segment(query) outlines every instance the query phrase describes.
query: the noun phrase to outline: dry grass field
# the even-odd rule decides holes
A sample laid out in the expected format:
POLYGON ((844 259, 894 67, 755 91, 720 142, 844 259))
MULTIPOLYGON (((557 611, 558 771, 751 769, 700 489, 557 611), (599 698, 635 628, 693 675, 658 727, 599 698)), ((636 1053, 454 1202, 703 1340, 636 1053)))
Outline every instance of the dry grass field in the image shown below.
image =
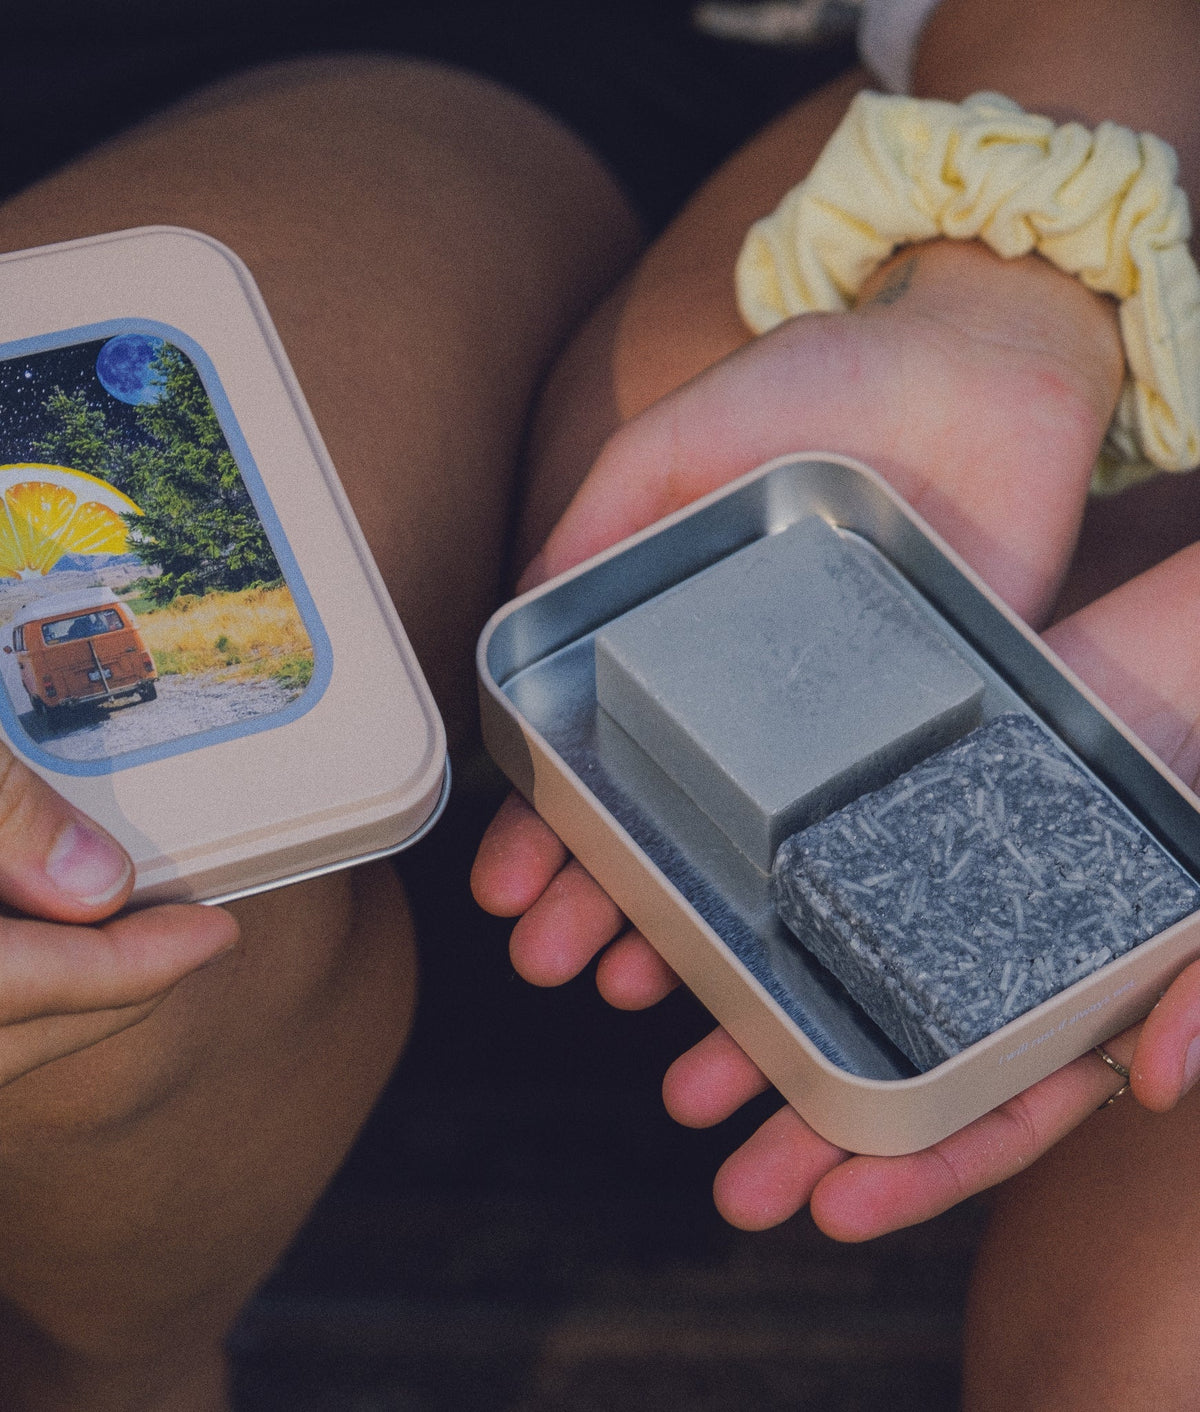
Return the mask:
POLYGON ((295 603, 286 585, 215 594, 200 596, 182 595, 165 608, 156 609, 143 601, 131 601, 141 632, 161 675, 218 673, 223 680, 242 681, 271 676, 302 687, 312 674, 313 648, 295 603))

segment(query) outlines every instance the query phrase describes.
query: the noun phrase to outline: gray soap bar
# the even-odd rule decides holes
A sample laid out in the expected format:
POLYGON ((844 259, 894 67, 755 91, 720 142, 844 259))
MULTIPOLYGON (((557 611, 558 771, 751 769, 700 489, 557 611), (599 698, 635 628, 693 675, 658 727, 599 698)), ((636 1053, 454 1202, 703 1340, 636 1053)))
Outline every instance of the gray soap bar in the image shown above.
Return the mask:
POLYGON ((919 1067, 930 1068, 1200 907, 1200 889, 1148 834, 1069 755, 1042 724, 1023 714, 999 716, 879 791, 863 797, 782 844, 772 876, 777 908, 783 921, 850 990, 863 1008, 919 1067))
POLYGON ((599 703, 758 867, 768 871, 780 840, 864 791, 879 786, 978 723, 982 683, 927 616, 873 566, 865 550, 845 540, 822 519, 812 515, 781 532, 761 539, 615 620, 596 635, 596 689, 599 703))

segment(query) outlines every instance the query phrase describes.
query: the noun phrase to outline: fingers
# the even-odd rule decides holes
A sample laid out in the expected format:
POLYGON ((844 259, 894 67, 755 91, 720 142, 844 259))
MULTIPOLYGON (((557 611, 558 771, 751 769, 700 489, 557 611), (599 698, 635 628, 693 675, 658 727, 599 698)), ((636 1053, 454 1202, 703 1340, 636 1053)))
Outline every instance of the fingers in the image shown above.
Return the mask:
MULTIPOLYGON (((510 954, 516 971, 533 984, 554 987, 575 977, 626 925, 620 910, 577 862, 571 860, 559 839, 518 794, 507 797, 483 838, 472 870, 471 886, 478 904, 496 916, 520 916, 510 939, 510 954)), ((616 1008, 637 1010, 657 1003, 677 985, 679 980, 642 938, 630 931, 606 952, 596 975, 602 996, 616 1008)))
POLYGON ((0 1025, 11 1025, 53 1015, 107 1010, 145 1003, 167 991, 185 975, 235 943, 238 933, 233 916, 219 908, 197 906, 167 906, 131 914, 100 928, 69 927, 37 920, 11 919, 0 922, 0 1025))
POLYGON ((65 922, 91 922, 115 911, 126 901, 133 886, 133 866, 127 854, 112 837, 63 799, 0 742, 0 900, 23 912, 65 922))
POLYGON ((7 1082, 51 1060, 96 1043, 141 1020, 180 979, 236 942, 238 928, 231 915, 212 907, 164 907, 136 913, 97 929, 85 926, 121 909, 134 885, 134 868, 125 850, 107 833, 66 801, 0 743, 0 902, 28 916, 0 917, 0 1083, 7 1082))
MULTIPOLYGON (((736 1227, 756 1230, 779 1224, 808 1204, 817 1223, 831 1238, 859 1242, 928 1219, 1020 1171, 1096 1110, 1119 1087, 1119 1078, 1091 1051, 1064 1069, 928 1150, 899 1157, 853 1156, 817 1135, 792 1108, 782 1108, 725 1162, 716 1179, 713 1193, 722 1215, 736 1227)), ((688 1126, 706 1126, 722 1121, 767 1087, 766 1080, 723 1030, 717 1029, 675 1062, 664 1081, 664 1099, 672 1117, 688 1126)), ((1136 1031, 1129 1031, 1105 1045, 1121 1062, 1130 1059, 1136 1031)), ((1200 994, 1200 963, 1195 990, 1200 994)))
MULTIPOLYGON (((1091 1051, 928 1150, 901 1157, 855 1156, 821 1178, 810 1197, 811 1213, 820 1228, 839 1241, 861 1241, 929 1219, 958 1203, 1018 1173, 1088 1117, 1103 1121, 1103 1113, 1095 1111, 1114 1093, 1121 1080, 1091 1051)), ((1119 1058, 1127 1057, 1131 1041, 1127 1035, 1105 1046, 1119 1058)))
POLYGON ((233 917, 217 907, 169 906, 132 914, 97 930, 16 919, 0 922, 0 1085, 51 1061, 95 1044, 141 1021, 182 978, 229 949, 237 941, 238 929, 233 917))
POLYGON ((615 1008, 632 1011, 648 1008, 660 1002, 680 984, 678 977, 638 932, 630 930, 617 938, 601 956, 596 973, 597 988, 606 1002, 615 1008))
POLYGON ((514 967, 525 979, 539 986, 556 986, 574 977, 589 964, 598 951, 623 929, 625 921, 618 907, 573 858, 556 874, 537 901, 516 924, 510 939, 510 954, 514 967))
POLYGON ((1138 1101, 1153 1111, 1169 1111, 1200 1077, 1200 962, 1195 962, 1178 977, 1144 1022, 1131 1065, 1131 1083, 1138 1101))
POLYGON ((663 1089, 664 1102, 671 1117, 685 1126, 700 1128, 711 1126, 723 1121, 769 1086, 765 1077, 723 1028, 717 1028, 673 1063, 664 1078, 663 1089))
POLYGON ((498 916, 519 916, 534 904, 566 861, 568 852, 553 832, 515 791, 507 797, 486 831, 480 844, 471 874, 471 888, 477 902, 485 911, 498 916))
POLYGON ((719 1211, 729 1223, 743 1230, 762 1230, 783 1222, 806 1204, 815 1188, 829 1172, 839 1170, 847 1154, 814 1133, 792 1108, 786 1106, 774 1114, 721 1166, 714 1183, 714 1198, 719 1211))

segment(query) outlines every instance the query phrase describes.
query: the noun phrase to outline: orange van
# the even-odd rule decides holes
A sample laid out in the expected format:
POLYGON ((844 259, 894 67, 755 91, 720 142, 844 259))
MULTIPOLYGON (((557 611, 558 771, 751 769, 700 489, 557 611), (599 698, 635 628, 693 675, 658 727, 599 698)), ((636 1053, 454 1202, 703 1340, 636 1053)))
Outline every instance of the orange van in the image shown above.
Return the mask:
POLYGON ((136 694, 143 702, 156 699, 156 670, 140 634, 133 612, 108 589, 92 588, 40 599, 21 608, 12 622, 12 643, 3 647, 5 654, 16 652, 22 682, 37 715, 46 716, 77 706, 136 694))

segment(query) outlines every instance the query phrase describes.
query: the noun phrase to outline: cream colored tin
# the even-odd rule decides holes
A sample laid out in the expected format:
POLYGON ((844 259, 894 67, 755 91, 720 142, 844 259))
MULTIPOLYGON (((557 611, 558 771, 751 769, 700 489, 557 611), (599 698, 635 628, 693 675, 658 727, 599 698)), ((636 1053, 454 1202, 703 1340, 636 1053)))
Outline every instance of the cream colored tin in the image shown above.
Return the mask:
POLYGON ((1147 752, 1065 666, 870 469, 839 456, 798 456, 774 462, 499 610, 480 639, 478 661, 485 740, 498 763, 633 922, 806 1120, 828 1140, 854 1151, 887 1155, 917 1150, 956 1130, 1142 1016, 1183 966, 1200 954, 1200 914, 1196 912, 934 1068, 918 1074, 775 917, 765 875, 750 863, 654 762, 596 706, 593 639, 598 628, 749 543, 815 513, 872 548, 897 586, 928 615, 984 680, 984 717, 1018 709, 1038 716, 1096 779, 1194 878, 1200 876, 1200 799, 1147 752))
POLYGON ((429 828, 449 788, 444 732, 432 699, 250 274, 233 253, 203 234, 172 228, 144 228, 3 256, 0 267, 0 726, 16 754, 123 842, 138 869, 135 902, 228 898, 399 849, 429 828))

